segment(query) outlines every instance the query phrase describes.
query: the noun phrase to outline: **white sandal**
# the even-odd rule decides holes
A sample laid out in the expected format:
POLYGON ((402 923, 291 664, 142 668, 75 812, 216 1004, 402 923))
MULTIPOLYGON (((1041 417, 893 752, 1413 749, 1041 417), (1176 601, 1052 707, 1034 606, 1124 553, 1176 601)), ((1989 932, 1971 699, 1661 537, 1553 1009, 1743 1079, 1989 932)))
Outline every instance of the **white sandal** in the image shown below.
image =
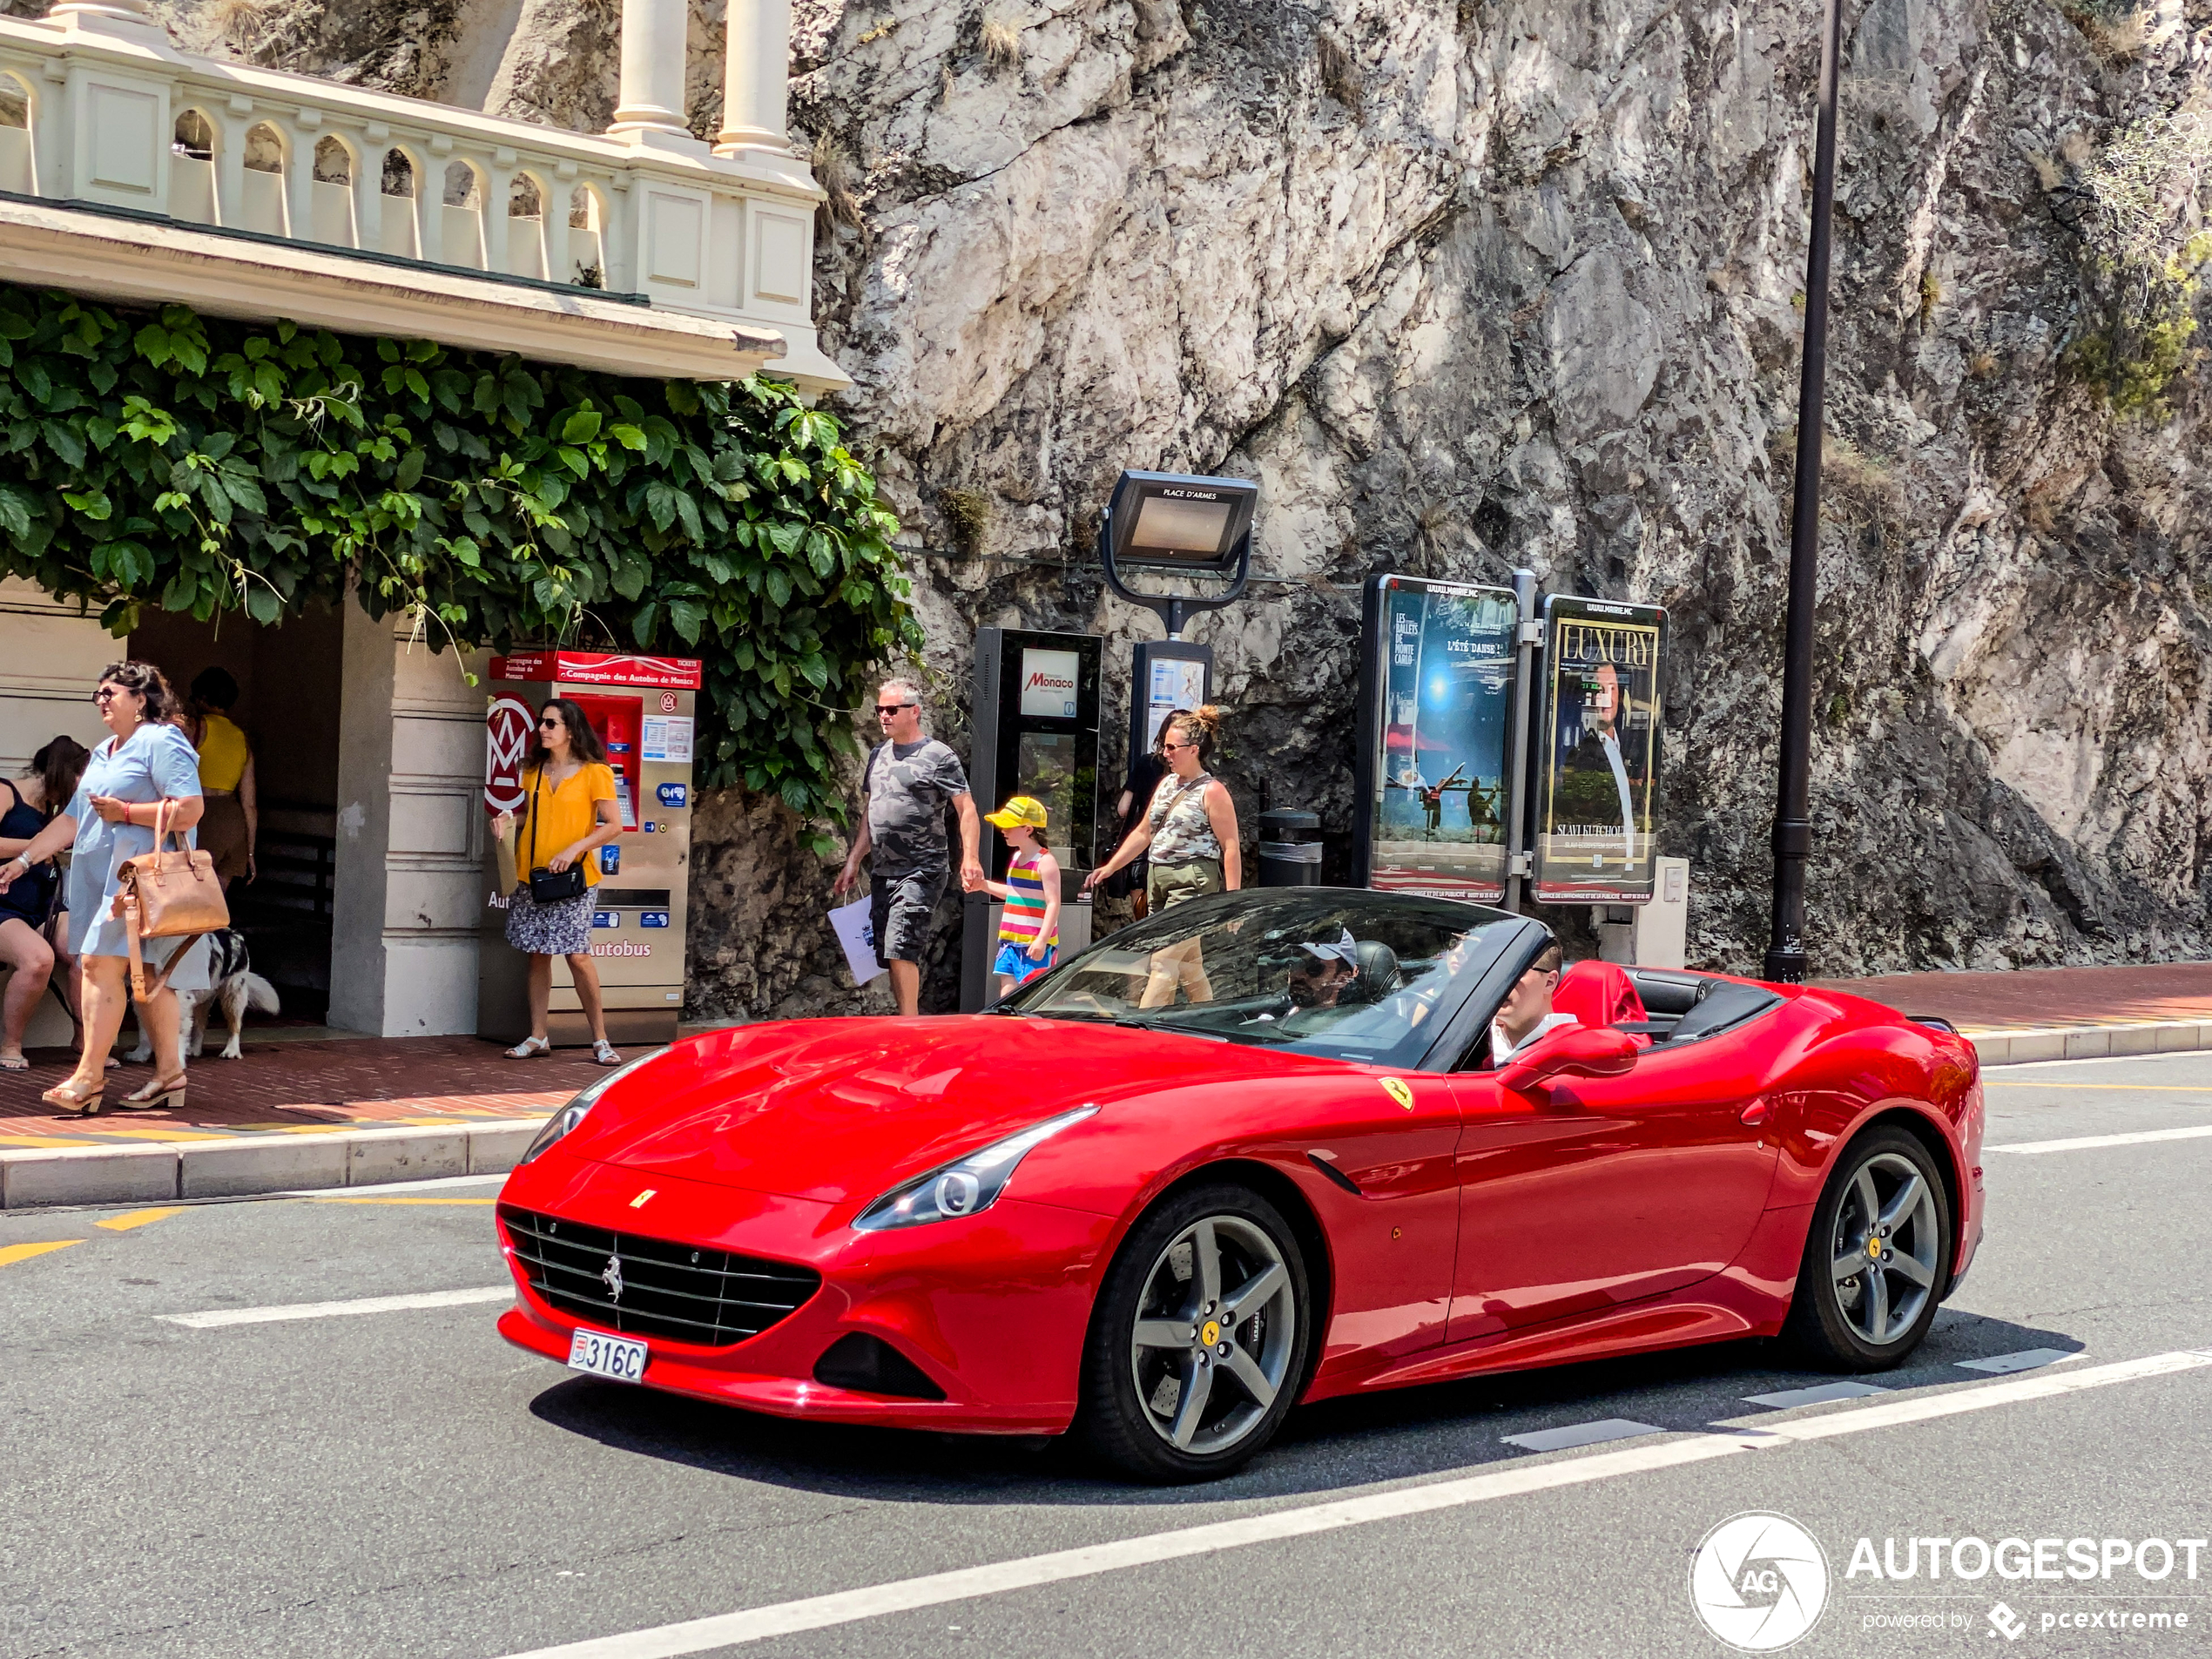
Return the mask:
POLYGON ((504 1052, 505 1057, 516 1060, 525 1060, 541 1057, 550 1057, 551 1051, 550 1040, 544 1037, 532 1036, 504 1052))
POLYGON ((593 1048, 593 1057, 596 1063, 603 1067, 614 1067, 622 1063, 621 1056, 608 1040, 603 1038, 595 1041, 593 1048))

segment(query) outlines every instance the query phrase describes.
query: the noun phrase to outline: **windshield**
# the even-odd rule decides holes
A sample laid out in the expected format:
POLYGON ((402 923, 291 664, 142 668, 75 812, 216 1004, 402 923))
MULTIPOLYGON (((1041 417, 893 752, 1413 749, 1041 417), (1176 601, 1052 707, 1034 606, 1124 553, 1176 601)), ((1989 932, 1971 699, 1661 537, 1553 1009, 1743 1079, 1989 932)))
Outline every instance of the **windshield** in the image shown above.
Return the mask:
POLYGON ((1021 1014, 1141 1026, 1385 1065, 1407 1066, 1432 1044, 1461 996, 1527 926, 1520 917, 1468 904, 1366 891, 1305 888, 1224 894, 1190 901, 1122 930, 1012 995, 1000 1008, 1021 1014))

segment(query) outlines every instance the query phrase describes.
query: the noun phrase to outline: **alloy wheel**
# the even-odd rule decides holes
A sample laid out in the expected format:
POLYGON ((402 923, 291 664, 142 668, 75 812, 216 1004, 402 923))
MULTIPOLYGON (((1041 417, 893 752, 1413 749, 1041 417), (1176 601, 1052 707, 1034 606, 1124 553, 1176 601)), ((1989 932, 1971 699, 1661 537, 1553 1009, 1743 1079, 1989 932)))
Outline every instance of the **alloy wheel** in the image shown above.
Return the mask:
POLYGON ((1919 1169, 1899 1153, 1884 1150, 1869 1157, 1854 1170, 1837 1209, 1830 1269, 1838 1309, 1854 1332, 1865 1343, 1878 1348, 1898 1340, 1917 1322, 1939 1282, 1942 1236, 1937 1195, 1919 1169))
POLYGON ((1169 1446, 1184 1453, 1217 1454, 1236 1446, 1259 1427, 1285 1386, 1297 1350, 1297 1308, 1291 1274, 1276 1242, 1261 1228, 1241 1216, 1211 1215, 1190 1223, 1161 1251, 1144 1280, 1131 1335, 1130 1358, 1138 1400, 1150 1427, 1169 1446))

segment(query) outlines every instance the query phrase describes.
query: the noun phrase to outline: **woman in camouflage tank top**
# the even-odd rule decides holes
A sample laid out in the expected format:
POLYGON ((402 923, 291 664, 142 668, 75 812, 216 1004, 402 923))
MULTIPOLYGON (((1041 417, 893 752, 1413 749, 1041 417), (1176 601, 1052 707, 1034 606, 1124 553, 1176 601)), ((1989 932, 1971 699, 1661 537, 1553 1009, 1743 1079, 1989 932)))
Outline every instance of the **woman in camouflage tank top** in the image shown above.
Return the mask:
MULTIPOLYGON (((1205 768, 1219 725, 1219 710, 1209 705, 1190 714, 1170 717, 1162 747, 1171 769, 1156 791, 1150 811, 1112 857, 1086 878, 1086 891, 1140 856, 1149 857, 1148 899, 1154 912, 1212 892, 1238 890, 1241 885, 1240 840, 1235 811, 1228 789, 1205 768)), ((1212 1000, 1197 939, 1154 953, 1142 1007, 1172 1005, 1178 987, 1193 1003, 1212 1000)))

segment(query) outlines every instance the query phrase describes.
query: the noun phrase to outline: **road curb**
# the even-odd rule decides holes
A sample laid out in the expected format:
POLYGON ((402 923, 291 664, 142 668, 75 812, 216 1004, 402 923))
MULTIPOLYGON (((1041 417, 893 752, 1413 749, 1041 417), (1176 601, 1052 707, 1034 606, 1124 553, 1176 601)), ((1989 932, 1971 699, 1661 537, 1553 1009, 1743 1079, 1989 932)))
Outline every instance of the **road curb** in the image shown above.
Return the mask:
POLYGON ((1971 1037, 1984 1067, 2047 1061, 2148 1055, 2212 1049, 2212 1022, 2171 1022, 2091 1025, 1972 1033, 1971 1037))
POLYGON ((432 1127, 363 1128, 309 1134, 273 1134, 216 1139, 0 1151, 0 1211, 44 1207, 247 1196, 273 1191, 359 1187, 443 1177, 504 1173, 514 1167, 546 1119, 535 1117, 432 1127))

